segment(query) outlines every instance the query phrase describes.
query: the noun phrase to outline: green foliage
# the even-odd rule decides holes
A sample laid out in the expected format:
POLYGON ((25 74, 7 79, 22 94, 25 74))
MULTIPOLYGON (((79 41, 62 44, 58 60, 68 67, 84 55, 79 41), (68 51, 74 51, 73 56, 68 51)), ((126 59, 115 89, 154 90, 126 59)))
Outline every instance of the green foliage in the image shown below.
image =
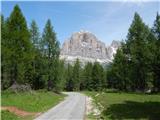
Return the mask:
POLYGON ((156 20, 154 21, 154 25, 152 29, 152 31, 157 39, 158 40, 160 40, 160 16, 158 12, 157 13, 156 20))
POLYGON ((3 111, 2 109, 1 116, 1 120, 21 120, 21 118, 12 113, 11 113, 8 111, 3 111))
POLYGON ((160 73, 159 75, 160 71, 160 16, 157 12, 156 20, 154 21, 154 25, 152 29, 152 34, 153 32, 154 36, 156 39, 154 42, 154 44, 152 44, 153 48, 154 48, 152 54, 154 53, 153 60, 152 59, 153 63, 152 61, 153 64, 152 65, 154 73, 154 82, 155 90, 158 91, 156 90, 160 91, 160 73))
POLYGON ((34 20, 31 22, 30 29, 31 40, 32 44, 36 47, 34 48, 39 48, 40 39, 40 35, 38 27, 35 21, 34 20))
POLYGON ((8 19, 5 20, 3 16, 1 18, 2 24, 1 22, 2 32, 2 85, 2 89, 6 89, 15 83, 23 84, 27 83, 30 84, 33 89, 39 89, 46 88, 46 84, 47 85, 49 89, 54 87, 55 91, 58 91, 63 88, 62 80, 63 81, 64 80, 60 74, 62 71, 62 74, 65 69, 63 69, 65 64, 61 61, 59 61, 59 54, 60 50, 59 48, 59 44, 56 38, 56 35, 49 19, 47 22, 41 39, 41 37, 36 22, 33 20, 30 26, 30 29, 28 30, 26 21, 18 5, 17 4, 8 19), (51 81, 51 84, 48 82, 51 81))
POLYGON ((59 48, 59 44, 56 38, 56 34, 53 30, 53 28, 51 24, 51 22, 52 21, 48 20, 45 26, 42 37, 42 52, 44 59, 45 57, 46 63, 46 68, 47 72, 46 73, 48 77, 47 80, 48 91, 49 90, 58 88, 59 90, 59 85, 57 84, 59 80, 58 81, 59 77, 58 75, 59 71, 58 69, 59 67, 58 59, 60 50, 59 48))
POLYGON ((68 91, 73 91, 73 86, 74 88, 72 75, 73 73, 73 67, 69 64, 68 63, 66 70, 66 80, 65 89, 68 91))
POLYGON ((77 59, 73 67, 69 63, 66 70, 66 84, 65 89, 69 91, 73 91, 73 90, 77 91, 82 90, 94 90, 99 91, 105 89, 106 89, 107 85, 106 78, 106 73, 103 67, 97 62, 96 62, 93 64, 89 62, 84 66, 82 67, 79 66, 83 64, 81 64, 78 59, 77 59))
POLYGON ((107 93, 101 92, 103 93, 97 92, 85 92, 87 95, 92 97, 97 105, 100 105, 104 107, 100 116, 102 118, 105 120, 111 120, 115 119, 130 120, 132 119, 137 120, 141 119, 148 120, 155 120, 160 117, 160 95, 148 95, 142 94, 124 93, 118 93, 110 92, 112 93, 107 93))
POLYGON ((73 67, 73 75, 72 73, 73 84, 74 88, 73 86, 73 90, 77 90, 76 91, 80 90, 80 76, 81 72, 80 63, 78 59, 77 59, 73 67))
POLYGON ((81 84, 82 88, 83 89, 88 90, 92 90, 92 85, 91 87, 92 79, 92 71, 93 67, 92 63, 90 63, 88 62, 85 66, 82 73, 82 84, 81 82, 82 86, 81 84))
POLYGON ((31 77, 27 79, 30 79, 30 82, 32 86, 32 88, 36 90, 37 89, 41 89, 45 87, 45 79, 43 79, 43 69, 44 71, 43 67, 45 64, 44 65, 44 60, 41 53, 40 44, 41 46, 40 41, 41 43, 40 39, 40 35, 38 27, 35 21, 33 20, 30 26, 30 39, 33 45, 32 51, 33 51, 32 57, 33 55, 32 65, 30 67, 30 71, 29 76, 31 77))
POLYGON ((128 89, 129 85, 128 81, 129 83, 127 72, 128 65, 130 61, 128 60, 127 59, 125 55, 123 54, 122 49, 118 49, 117 52, 117 53, 113 62, 112 67, 108 70, 107 75, 108 82, 108 86, 111 87, 121 90, 125 90, 128 89))
POLYGON ((92 83, 91 81, 92 90, 97 90, 95 91, 102 90, 103 86, 104 84, 105 86, 105 75, 103 67, 97 62, 95 62, 93 66, 92 73, 92 83))
POLYGON ((70 91, 77 90, 75 91, 84 90, 93 90, 100 91, 106 89, 107 87, 111 88, 115 88, 119 90, 130 91, 144 91, 148 89, 151 89, 155 91, 160 91, 160 24, 160 17, 158 12, 155 20, 153 28, 151 29, 144 23, 138 13, 135 13, 133 21, 128 31, 127 39, 123 42, 121 46, 118 50, 112 63, 108 67, 104 69, 98 62, 92 63, 88 63, 82 67, 80 62, 78 58, 73 66, 64 64, 64 61, 60 60, 59 57, 60 52, 59 43, 56 37, 56 34, 51 23, 51 20, 47 20, 46 24, 43 32, 41 36, 37 25, 34 20, 31 22, 30 29, 28 30, 26 21, 18 5, 16 5, 13 10, 10 16, 6 20, 1 14, 1 25, 2 33, 1 46, 2 50, 1 53, 2 90, 6 89, 15 83, 22 84, 29 83, 34 90, 47 88, 49 90, 53 90, 59 92, 64 89, 70 91))
POLYGON ((16 82, 21 83, 26 83, 28 82, 27 75, 28 70, 28 66, 31 62, 32 58, 31 49, 32 45, 29 39, 30 37, 26 21, 18 5, 17 4, 14 8, 14 9, 10 16, 7 20, 2 22, 2 27, 4 30, 4 32, 2 34, 2 58, 3 70, 2 70, 4 74, 3 75, 3 79, 5 82, 5 84, 7 80, 8 85, 3 87, 5 88, 4 89, 8 87, 10 85, 16 82))
POLYGON ((14 8, 14 9, 9 18, 8 27, 8 34, 10 42, 10 48, 12 52, 11 55, 11 60, 12 66, 11 70, 13 73, 13 75, 11 75, 11 78, 13 82, 25 83, 26 82, 25 79, 26 76, 25 75, 27 71, 28 63, 29 65, 32 58, 31 49, 31 44, 29 39, 30 37, 26 22, 24 17, 21 11, 17 4, 14 8))
POLYGON ((2 98, 1 96, 2 102, 2 106, 15 106, 19 108, 20 109, 31 112, 41 112, 45 111, 54 106, 62 100, 63 100, 64 96, 65 95, 58 94, 51 92, 44 91, 40 90, 42 91, 32 91, 32 93, 26 92, 15 94, 17 93, 13 93, 6 91, 2 92, 2 98))
POLYGON ((158 59, 160 51, 158 49, 157 42, 159 38, 159 33, 156 32, 159 30, 159 25, 160 25, 158 20, 156 20, 152 31, 143 22, 141 18, 138 14, 139 13, 135 13, 134 19, 129 29, 128 34, 126 41, 122 44, 121 48, 118 50, 114 60, 110 68, 107 73, 108 82, 108 86, 111 87, 121 90, 133 91, 137 90, 140 91, 144 91, 148 89, 152 89, 152 90, 156 88, 158 89, 159 83, 158 84, 159 78, 159 71, 158 71, 160 67, 158 64, 160 59, 158 59))
POLYGON ((126 55, 130 56, 131 60, 132 67, 132 71, 133 73, 131 77, 134 82, 134 89, 144 90, 146 86, 146 81, 148 69, 147 70, 148 64, 147 58, 148 51, 149 51, 147 47, 148 41, 148 37, 150 33, 149 28, 143 23, 141 18, 140 17, 136 12, 135 15, 135 16, 132 24, 129 30, 128 36, 128 40, 126 42, 127 46, 129 50, 129 53, 126 55))
POLYGON ((58 57, 59 55, 60 50, 59 46, 59 42, 57 41, 56 34, 53 29, 53 27, 51 23, 50 19, 48 19, 43 32, 42 38, 42 42, 43 46, 42 47, 44 55, 49 59, 53 59, 58 57))
POLYGON ((66 77, 65 79, 66 76, 64 62, 63 60, 60 60, 56 59, 58 60, 54 61, 53 65, 54 63, 54 69, 52 70, 54 70, 52 74, 53 76, 53 78, 54 82, 53 80, 54 86, 54 91, 58 92, 63 90, 66 82, 66 77))
POLYGON ((7 28, 8 30, 7 25, 7 20, 5 20, 3 15, 1 15, 1 32, 2 30, 1 37, 1 81, 2 89, 5 89, 9 87, 11 83, 9 74, 10 72, 10 68, 11 64, 10 59, 11 53, 10 55, 11 51, 9 47, 9 40, 7 38, 7 28))

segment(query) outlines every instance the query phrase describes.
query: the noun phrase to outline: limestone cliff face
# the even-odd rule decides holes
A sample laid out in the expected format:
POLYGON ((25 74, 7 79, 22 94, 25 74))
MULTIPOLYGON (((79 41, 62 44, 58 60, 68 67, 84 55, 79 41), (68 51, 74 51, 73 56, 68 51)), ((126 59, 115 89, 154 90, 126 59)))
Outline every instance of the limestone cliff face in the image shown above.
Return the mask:
POLYGON ((65 59, 66 61, 70 63, 74 62, 77 58, 82 62, 93 62, 97 61, 101 63, 107 63, 112 61, 114 55, 116 50, 120 45, 120 43, 116 41, 113 41, 111 45, 111 46, 106 47, 104 43, 99 40, 98 39, 95 35, 89 32, 85 31, 81 31, 79 32, 73 33, 69 39, 65 41, 63 45, 61 50, 60 57, 61 59, 65 59))
POLYGON ((114 58, 114 54, 115 55, 118 48, 120 47, 121 43, 118 41, 113 40, 110 46, 107 46, 106 49, 107 58, 111 60, 115 59, 114 58))

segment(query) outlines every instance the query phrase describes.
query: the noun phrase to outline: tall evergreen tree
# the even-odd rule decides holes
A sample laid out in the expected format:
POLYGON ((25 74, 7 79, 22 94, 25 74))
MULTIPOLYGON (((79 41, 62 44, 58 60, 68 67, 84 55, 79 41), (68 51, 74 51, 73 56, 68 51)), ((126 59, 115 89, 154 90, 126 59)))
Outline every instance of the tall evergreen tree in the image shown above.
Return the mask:
POLYGON ((143 90, 146 88, 146 82, 148 74, 148 66, 146 56, 147 58, 148 50, 147 45, 148 41, 148 37, 150 33, 149 29, 143 22, 141 18, 138 14, 139 13, 135 13, 134 19, 129 29, 129 31, 126 42, 128 48, 129 54, 126 55, 129 56, 131 58, 132 68, 130 72, 132 72, 132 76, 130 77, 133 82, 134 80, 134 84, 135 86, 133 87, 134 89, 143 90))
POLYGON ((83 70, 83 76, 82 74, 83 79, 82 77, 83 82, 82 80, 84 88, 84 89, 89 90, 93 89, 91 88, 92 86, 91 87, 92 77, 92 63, 88 62, 85 66, 83 70))
POLYGON ((143 22, 141 18, 138 14, 139 13, 135 13, 133 21, 129 29, 128 35, 126 40, 125 43, 123 43, 121 47, 117 52, 114 60, 110 70, 108 72, 107 77, 112 80, 108 80, 110 86, 114 86, 114 88, 117 88, 121 90, 138 90, 143 91, 149 88, 153 88, 153 71, 152 64, 155 60, 153 59, 155 55, 154 54, 155 49, 154 43, 155 39, 149 28, 143 22))
POLYGON ((153 25, 152 31, 157 39, 158 40, 160 40, 160 16, 158 12, 157 11, 156 20, 154 22, 154 27, 153 25))
POLYGON ((8 36, 7 34, 8 26, 7 24, 8 20, 5 20, 4 16, 2 14, 1 17, 1 32, 2 30, 1 35, 1 80, 2 90, 7 88, 9 87, 11 83, 10 74, 10 68, 11 64, 10 60, 11 52, 9 44, 8 36))
POLYGON ((73 77, 73 82, 74 88, 73 89, 77 91, 80 90, 80 81, 81 75, 80 77, 81 72, 80 63, 78 59, 77 59, 73 67, 73 74, 72 79, 73 77))
POLYGON ((59 56, 60 49, 59 48, 59 44, 56 37, 56 33, 54 32, 53 27, 51 24, 51 22, 52 21, 48 20, 45 26, 44 31, 42 37, 42 44, 43 54, 47 62, 47 73, 48 79, 47 77, 48 90, 51 90, 54 86, 55 88, 56 82, 56 76, 52 76, 54 75, 52 74, 57 75, 53 73, 57 72, 56 69, 58 69, 54 66, 59 56))
POLYGON ((107 78, 110 80, 108 81, 112 83, 109 84, 112 84, 112 88, 113 87, 120 90, 127 90, 129 89, 131 84, 128 83, 131 83, 128 78, 128 65, 130 61, 129 60, 125 55, 123 52, 123 51, 122 47, 118 49, 116 54, 112 65, 112 70, 111 68, 109 75, 110 73, 110 76, 108 75, 110 78, 107 78))
POLYGON ((32 57, 33 55, 32 67, 30 74, 32 80, 31 83, 33 88, 36 89, 41 89, 45 87, 45 81, 42 76, 43 76, 44 72, 43 73, 44 69, 43 68, 44 64, 44 60, 41 54, 41 49, 40 49, 41 44, 40 41, 41 43, 40 39, 41 41, 39 30, 37 25, 35 21, 34 20, 31 22, 30 29, 30 38, 33 45, 32 51, 33 51, 32 57))
POLYGON ((155 48, 154 51, 155 54, 154 55, 153 69, 154 71, 154 85, 156 89, 158 89, 159 92, 160 90, 160 16, 157 12, 156 20, 154 21, 154 25, 152 29, 152 33, 153 33, 156 39, 155 42, 156 43, 152 45, 152 49, 153 47, 155 48))
POLYGON ((40 36, 39 30, 37 25, 35 21, 33 19, 30 26, 30 28, 31 42, 32 42, 35 48, 39 48, 40 36))
POLYGON ((65 89, 68 91, 73 91, 74 85, 72 75, 73 77, 72 73, 73 75, 73 70, 72 66, 68 63, 66 73, 66 80, 65 89))
POLYGON ((53 75, 56 77, 55 80, 55 91, 58 92, 62 91, 63 90, 66 83, 66 75, 65 70, 66 72, 64 62, 65 61, 57 59, 57 63, 56 61, 54 67, 56 67, 56 70, 53 75))
POLYGON ((5 54, 4 50, 7 48, 5 48, 5 44, 6 38, 5 39, 6 34, 5 31, 6 33, 5 28, 5 22, 4 17, 5 16, 1 15, 1 31, 3 31, 1 34, 1 49, 2 47, 1 52, 1 75, 2 85, 2 89, 3 89, 5 81, 4 79, 6 78, 4 78, 5 74, 5 69, 4 71, 5 67, 5 57, 4 59, 5 55, 5 54))
POLYGON ((26 83, 28 79, 27 73, 28 71, 28 67, 30 64, 31 59, 32 61, 32 55, 30 37, 29 32, 28 30, 26 21, 18 5, 15 5, 14 9, 9 18, 8 23, 8 31, 7 33, 9 42, 9 46, 11 51, 11 55, 10 59, 11 63, 11 77, 12 83, 17 82, 22 83, 26 83))
POLYGON ((95 62, 92 68, 92 83, 91 81, 92 90, 96 90, 97 91, 102 90, 103 81, 105 80, 104 76, 105 76, 103 71, 103 67, 97 62, 95 62))

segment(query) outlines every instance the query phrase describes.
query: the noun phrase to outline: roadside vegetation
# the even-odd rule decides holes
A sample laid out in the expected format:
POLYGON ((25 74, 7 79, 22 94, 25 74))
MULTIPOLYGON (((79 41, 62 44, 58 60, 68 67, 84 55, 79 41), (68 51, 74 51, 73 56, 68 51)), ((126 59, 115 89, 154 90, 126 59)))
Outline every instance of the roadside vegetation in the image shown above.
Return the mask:
MULTIPOLYGON (((11 107, 13 106, 21 110, 32 113, 40 113, 44 112, 57 104, 64 99, 65 95, 61 94, 57 94, 53 92, 49 92, 42 90, 38 91, 24 92, 21 92, 15 93, 7 91, 2 92, 1 103, 2 101, 2 107, 11 107)), ((9 115, 11 117, 15 117, 15 115, 13 116, 10 112, 4 111, 2 109, 2 119, 4 116, 4 118, 9 115)), ((19 117, 21 117, 20 115, 19 117)), ((27 115, 26 117, 28 117, 27 115)))
POLYGON ((59 103, 59 101, 63 100, 64 95, 62 94, 57 94, 53 92, 39 91, 34 91, 30 92, 14 93, 6 92, 2 92, 2 106, 15 106, 19 108, 20 109, 31 112, 42 112, 47 110, 58 103, 59 103))
POLYGON ((3 111, 2 109, 1 114, 1 120, 21 120, 21 118, 12 113, 8 111, 3 111))
POLYGON ((130 119, 139 120, 157 120, 157 118, 160 118, 160 95, 150 95, 133 93, 115 92, 84 92, 86 95, 91 96, 96 104, 99 108, 101 112, 102 113, 98 116, 91 115, 88 117, 94 119, 96 118, 108 120, 114 120, 120 119, 124 120, 130 119))
POLYGON ((18 116, 13 113, 10 112, 6 110, 4 111, 5 110, 1 111, 1 120, 33 120, 34 116, 30 115, 31 116, 18 116))

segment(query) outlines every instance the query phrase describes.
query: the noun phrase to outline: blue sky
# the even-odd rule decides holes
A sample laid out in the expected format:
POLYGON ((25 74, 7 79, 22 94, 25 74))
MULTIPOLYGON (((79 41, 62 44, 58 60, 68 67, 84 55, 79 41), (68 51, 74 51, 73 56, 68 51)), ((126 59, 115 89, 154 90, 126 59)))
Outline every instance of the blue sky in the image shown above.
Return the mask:
POLYGON ((57 39, 61 42, 59 43, 63 44, 63 41, 70 37, 73 32, 76 32, 81 30, 81 29, 89 31, 95 34, 99 40, 103 41, 104 42, 108 45, 113 41, 111 40, 121 40, 126 38, 127 32, 130 25, 133 19, 134 13, 136 11, 138 12, 143 19, 144 22, 151 27, 153 25, 153 21, 155 20, 157 10, 160 14, 160 2, 142 2, 139 0, 139 2, 124 2, 127 0, 124 0, 120 2, 112 2, 114 1, 106 2, 54 2, 52 1, 48 2, 42 1, 44 2, 28 2, 19 2, 21 1, 13 2, 10 1, 6 2, 2 1, 2 12, 5 17, 8 17, 13 9, 14 5, 17 4, 19 5, 27 21, 28 25, 28 27, 33 19, 37 22, 37 23, 41 33, 48 18, 51 19, 52 23, 57 34, 57 39))

